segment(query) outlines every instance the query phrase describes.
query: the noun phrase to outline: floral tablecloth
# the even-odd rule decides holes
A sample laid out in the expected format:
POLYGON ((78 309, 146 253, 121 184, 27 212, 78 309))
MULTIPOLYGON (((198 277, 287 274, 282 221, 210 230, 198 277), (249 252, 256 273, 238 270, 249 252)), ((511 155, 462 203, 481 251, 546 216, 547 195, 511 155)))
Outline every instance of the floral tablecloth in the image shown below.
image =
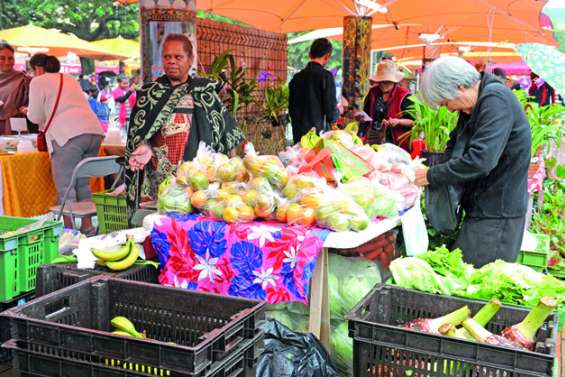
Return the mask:
POLYGON ((308 299, 310 279, 318 257, 329 231, 314 228, 308 229, 298 226, 291 226, 275 222, 258 222, 230 224, 211 218, 198 215, 173 215, 169 214, 154 224, 151 236, 152 245, 159 258, 161 265, 160 284, 227 295, 258 299, 271 303, 296 301, 306 303, 308 299))

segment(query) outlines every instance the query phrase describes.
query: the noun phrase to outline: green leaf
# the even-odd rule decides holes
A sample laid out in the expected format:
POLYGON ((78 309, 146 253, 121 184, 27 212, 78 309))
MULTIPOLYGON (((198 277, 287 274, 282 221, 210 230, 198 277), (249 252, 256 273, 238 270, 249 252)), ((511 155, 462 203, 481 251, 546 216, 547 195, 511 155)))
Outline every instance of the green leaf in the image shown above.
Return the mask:
POLYGON ((556 175, 561 179, 565 179, 565 166, 563 165, 558 165, 556 169, 556 175))

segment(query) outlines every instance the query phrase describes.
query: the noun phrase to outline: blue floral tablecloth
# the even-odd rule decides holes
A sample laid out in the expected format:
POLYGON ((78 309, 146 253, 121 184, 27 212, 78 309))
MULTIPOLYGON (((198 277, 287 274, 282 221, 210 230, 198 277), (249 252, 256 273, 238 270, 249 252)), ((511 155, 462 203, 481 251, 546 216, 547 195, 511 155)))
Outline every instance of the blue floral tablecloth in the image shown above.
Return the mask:
POLYGON ((181 215, 169 214, 154 224, 151 236, 152 244, 159 258, 161 266, 160 284, 208 292, 263 300, 271 304, 294 301, 307 303, 310 279, 325 239, 330 232, 322 229, 288 225, 275 222, 257 222, 228 224, 213 218, 196 215, 181 215))

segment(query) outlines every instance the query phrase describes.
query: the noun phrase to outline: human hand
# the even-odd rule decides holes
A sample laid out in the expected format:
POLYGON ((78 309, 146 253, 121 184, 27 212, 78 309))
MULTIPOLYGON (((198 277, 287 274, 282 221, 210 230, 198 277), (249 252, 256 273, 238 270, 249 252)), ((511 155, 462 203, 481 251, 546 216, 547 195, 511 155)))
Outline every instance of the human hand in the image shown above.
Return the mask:
POLYGON ((132 153, 129 159, 129 165, 132 171, 138 171, 143 169, 153 156, 153 154, 150 146, 146 144, 142 144, 135 149, 132 153))
POLYGON ((429 183, 427 177, 428 168, 426 167, 424 168, 420 168, 416 170, 415 175, 415 184, 420 187, 429 185, 429 183))
POLYGON ((22 106, 18 109, 19 111, 19 112, 25 115, 27 115, 28 111, 28 107, 24 106, 22 106))
POLYGON ((400 119, 396 118, 390 118, 383 120, 383 125, 390 127, 395 127, 400 124, 400 119))

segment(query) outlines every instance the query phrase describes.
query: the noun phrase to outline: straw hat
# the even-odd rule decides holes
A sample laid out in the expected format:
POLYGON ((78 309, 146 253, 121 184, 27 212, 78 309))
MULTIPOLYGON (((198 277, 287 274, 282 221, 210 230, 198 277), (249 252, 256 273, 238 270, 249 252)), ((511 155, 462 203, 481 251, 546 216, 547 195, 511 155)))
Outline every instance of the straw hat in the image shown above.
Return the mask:
POLYGON ((376 68, 374 75, 369 78, 370 81, 378 82, 385 81, 389 81, 397 83, 403 79, 404 75, 402 72, 400 72, 395 62, 391 60, 384 60, 379 63, 376 68))

